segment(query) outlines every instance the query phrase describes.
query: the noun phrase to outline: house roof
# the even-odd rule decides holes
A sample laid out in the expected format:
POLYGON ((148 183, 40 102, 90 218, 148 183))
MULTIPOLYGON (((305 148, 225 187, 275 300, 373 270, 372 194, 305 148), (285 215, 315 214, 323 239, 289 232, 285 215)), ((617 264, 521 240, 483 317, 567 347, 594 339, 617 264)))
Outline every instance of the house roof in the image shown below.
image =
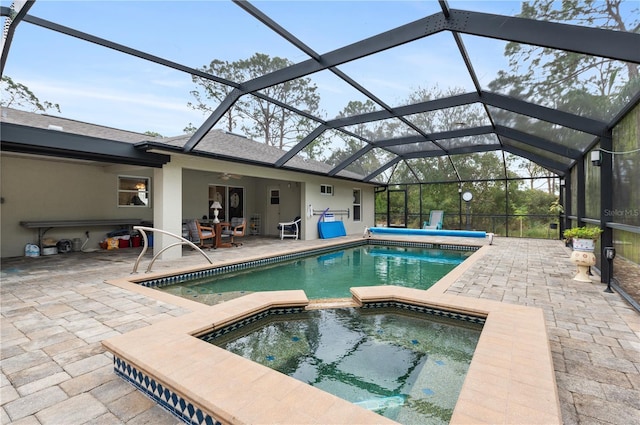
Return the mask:
MULTIPOLYGON (((121 148, 126 144, 128 155, 149 155, 156 158, 158 153, 147 153, 148 150, 185 154, 182 148, 190 139, 191 135, 187 134, 169 138, 165 138, 108 127, 55 116, 2 107, 0 117, 2 128, 2 150, 20 151, 20 145, 30 153, 50 154, 54 148, 62 155, 79 159, 99 159, 95 157, 87 158, 85 154, 91 150, 90 145, 108 145, 121 148), (74 136, 80 136, 85 151, 76 151, 68 149, 70 140, 75 140, 74 136), (33 135, 33 139, 23 139, 16 135, 33 135)), ((221 159, 230 161, 251 163, 257 165, 269 166, 283 156, 286 152, 278 148, 254 141, 243 136, 216 129, 207 134, 193 151, 187 154, 221 159)), ((321 162, 298 158, 293 159, 285 168, 302 172, 317 174, 326 174, 333 168, 321 162)), ((362 179, 362 175, 346 172, 341 176, 355 180, 362 179)), ((145 162, 139 165, 151 165, 145 162)), ((112 157, 108 162, 114 162, 112 157)))

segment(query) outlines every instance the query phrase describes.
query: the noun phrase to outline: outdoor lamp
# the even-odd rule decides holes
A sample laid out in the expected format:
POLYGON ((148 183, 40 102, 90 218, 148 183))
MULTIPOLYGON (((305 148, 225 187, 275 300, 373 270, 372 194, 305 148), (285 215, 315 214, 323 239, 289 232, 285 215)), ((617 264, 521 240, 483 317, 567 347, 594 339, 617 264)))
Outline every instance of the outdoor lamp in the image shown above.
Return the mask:
POLYGON ((213 223, 217 223, 216 224, 220 222, 218 218, 219 210, 220 208, 221 210, 222 206, 219 201, 214 201, 209 208, 214 209, 214 216, 213 223))
POLYGON ((595 166, 601 166, 601 151, 599 150, 593 150, 590 155, 592 164, 595 166))
POLYGON ((614 259, 616 255, 616 251, 614 247, 604 247, 604 255, 606 259, 607 259, 609 263, 607 281, 607 287, 604 291, 604 292, 613 293, 612 289, 611 288, 611 277, 613 264, 612 264, 614 259))

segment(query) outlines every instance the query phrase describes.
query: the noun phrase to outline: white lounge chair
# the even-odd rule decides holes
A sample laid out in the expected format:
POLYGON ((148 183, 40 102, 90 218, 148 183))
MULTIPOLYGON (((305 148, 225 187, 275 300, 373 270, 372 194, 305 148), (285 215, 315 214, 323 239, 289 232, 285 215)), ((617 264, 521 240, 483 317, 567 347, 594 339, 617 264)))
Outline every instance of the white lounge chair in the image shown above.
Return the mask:
POLYGON ((443 229, 443 223, 444 211, 440 210, 430 210, 430 217, 428 222, 424 221, 422 229, 443 229))
POLYGON ((299 225, 301 221, 301 217, 297 216, 293 221, 289 222, 279 223, 278 228, 280 231, 280 238, 282 241, 285 237, 289 238, 293 238, 297 240, 299 237, 299 225))

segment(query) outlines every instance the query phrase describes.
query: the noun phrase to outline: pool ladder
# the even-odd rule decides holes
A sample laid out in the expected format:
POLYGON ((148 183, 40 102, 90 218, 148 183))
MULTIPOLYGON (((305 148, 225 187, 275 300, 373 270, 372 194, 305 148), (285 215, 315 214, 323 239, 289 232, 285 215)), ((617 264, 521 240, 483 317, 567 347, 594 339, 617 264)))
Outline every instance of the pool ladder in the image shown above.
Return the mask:
POLYGON ((148 238, 145 231, 161 233, 172 237, 178 240, 178 242, 173 243, 165 247, 155 254, 147 268, 146 273, 150 272, 153 265, 158 256, 167 250, 175 246, 188 245, 202 254, 211 265, 213 263, 209 256, 197 246, 190 241, 182 237, 167 231, 155 228, 142 226, 134 226, 133 229, 141 232, 143 240, 143 248, 136 261, 133 268, 132 274, 136 274, 140 262, 148 248, 148 238))

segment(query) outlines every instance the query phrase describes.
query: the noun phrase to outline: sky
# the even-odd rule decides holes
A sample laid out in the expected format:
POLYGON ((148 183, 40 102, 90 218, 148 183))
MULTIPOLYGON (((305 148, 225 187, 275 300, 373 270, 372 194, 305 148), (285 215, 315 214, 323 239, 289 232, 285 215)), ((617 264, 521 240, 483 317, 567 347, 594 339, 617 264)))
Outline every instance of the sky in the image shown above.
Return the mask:
MULTIPOLYGON (((196 87, 187 74, 24 22, 19 25, 14 36, 4 74, 30 88, 40 100, 60 104, 61 114, 50 110, 53 115, 139 132, 151 131, 170 136, 181 134, 189 122, 198 127, 207 116, 186 106, 194 98, 188 93, 196 87)), ((299 62, 309 58, 233 3, 224 1, 68 1, 37 0, 28 14, 196 68, 206 65, 213 59, 232 61, 248 58, 258 52, 299 62)), ((317 52, 321 54, 438 12, 440 8, 436 1, 258 1, 251 3, 317 52)), ((418 87, 460 88, 466 91, 474 90, 450 33, 441 33, 373 56, 342 65, 340 69, 392 106, 398 106, 418 87)), ((321 110, 325 118, 333 118, 351 100, 367 100, 364 96, 330 73, 326 71, 310 76, 321 97, 321 110)), ((464 36, 464 40, 481 82, 489 82, 500 67, 506 67, 503 56, 504 42, 464 36)), ((514 16, 520 9, 520 1, 488 1, 462 2, 449 0, 450 7, 514 16)), ((10 6, 10 1, 2 0, 2 6, 10 6)))

